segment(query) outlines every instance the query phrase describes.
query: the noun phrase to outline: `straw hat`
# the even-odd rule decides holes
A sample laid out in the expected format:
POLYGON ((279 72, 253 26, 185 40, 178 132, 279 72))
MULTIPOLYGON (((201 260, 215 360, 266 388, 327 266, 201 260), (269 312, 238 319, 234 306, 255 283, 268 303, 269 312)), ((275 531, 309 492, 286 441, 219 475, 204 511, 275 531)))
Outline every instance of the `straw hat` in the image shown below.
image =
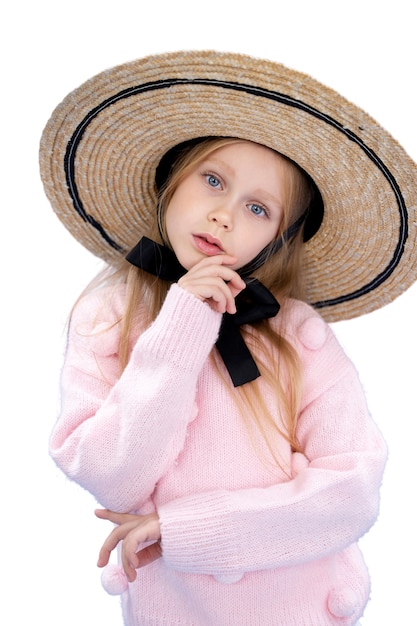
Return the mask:
POLYGON ((337 93, 308 76, 276 63, 238 54, 209 51, 184 51, 151 56, 107 70, 89 80, 67 96, 54 112, 42 135, 40 150, 40 169, 46 193, 57 215, 76 239, 95 255, 110 263, 128 252, 148 230, 156 215, 155 173, 160 160, 173 146, 194 138, 208 136, 232 136, 264 144, 290 157, 309 173, 319 188, 324 202, 324 217, 318 232, 307 242, 305 271, 309 300, 328 321, 351 318, 374 310, 390 302, 411 285, 417 278, 416 247, 417 167, 397 142, 371 117, 337 93))

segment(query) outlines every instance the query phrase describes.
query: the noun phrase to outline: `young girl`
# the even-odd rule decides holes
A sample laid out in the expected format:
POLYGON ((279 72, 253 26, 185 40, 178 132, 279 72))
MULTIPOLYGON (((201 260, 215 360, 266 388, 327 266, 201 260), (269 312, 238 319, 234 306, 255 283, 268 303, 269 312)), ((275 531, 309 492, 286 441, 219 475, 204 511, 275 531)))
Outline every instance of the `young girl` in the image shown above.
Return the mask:
POLYGON ((240 55, 209 52, 181 52, 150 57, 101 73, 68 96, 52 115, 41 141, 41 170, 46 192, 59 217, 81 243, 107 262, 108 267, 77 302, 72 313, 62 380, 62 409, 51 438, 51 455, 65 473, 94 495, 102 507, 95 514, 116 524, 100 551, 98 566, 105 567, 114 548, 119 545, 119 567, 107 565, 102 582, 110 593, 121 593, 124 619, 128 625, 235 626, 349 626, 359 623, 369 596, 369 577, 356 542, 376 521, 387 447, 369 414, 357 373, 326 323, 366 313, 392 300, 415 280, 415 217, 411 206, 417 168, 392 137, 362 111, 311 78, 276 64, 240 55))

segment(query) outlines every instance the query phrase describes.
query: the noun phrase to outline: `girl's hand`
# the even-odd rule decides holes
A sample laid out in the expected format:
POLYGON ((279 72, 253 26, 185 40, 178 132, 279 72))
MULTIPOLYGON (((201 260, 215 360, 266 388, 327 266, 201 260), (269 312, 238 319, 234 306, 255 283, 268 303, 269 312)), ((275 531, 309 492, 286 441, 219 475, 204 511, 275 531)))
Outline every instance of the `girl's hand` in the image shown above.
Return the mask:
POLYGON ((159 518, 156 513, 141 516, 132 514, 116 513, 106 509, 95 510, 96 517, 110 521, 118 525, 110 534, 104 542, 99 554, 98 567, 103 567, 108 564, 111 552, 115 549, 119 542, 123 541, 121 552, 122 565, 129 582, 133 582, 136 578, 136 569, 148 565, 162 556, 162 550, 159 542, 161 538, 159 518), (149 545, 140 547, 143 543, 153 542, 149 545))
POLYGON ((237 259, 228 255, 216 255, 203 259, 194 266, 178 281, 178 285, 201 300, 207 302, 213 310, 222 313, 227 312, 231 314, 236 313, 235 297, 246 287, 246 284, 236 271, 232 270, 229 266, 235 264, 237 259))

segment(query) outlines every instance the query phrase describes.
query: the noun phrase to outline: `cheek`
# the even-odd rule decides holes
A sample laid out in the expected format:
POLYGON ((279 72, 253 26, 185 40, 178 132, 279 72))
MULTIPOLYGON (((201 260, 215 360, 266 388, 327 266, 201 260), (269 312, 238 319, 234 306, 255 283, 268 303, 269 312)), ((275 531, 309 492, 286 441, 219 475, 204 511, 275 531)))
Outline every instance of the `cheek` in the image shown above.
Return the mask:
POLYGON ((269 245, 273 241, 276 239, 278 231, 278 226, 272 226, 268 224, 265 229, 260 232, 256 238, 253 236, 253 232, 252 230, 253 247, 257 247, 259 252, 269 245))
POLYGON ((173 197, 168 204, 166 208, 162 217, 162 224, 164 228, 164 232, 169 238, 171 234, 177 220, 176 204, 173 197))

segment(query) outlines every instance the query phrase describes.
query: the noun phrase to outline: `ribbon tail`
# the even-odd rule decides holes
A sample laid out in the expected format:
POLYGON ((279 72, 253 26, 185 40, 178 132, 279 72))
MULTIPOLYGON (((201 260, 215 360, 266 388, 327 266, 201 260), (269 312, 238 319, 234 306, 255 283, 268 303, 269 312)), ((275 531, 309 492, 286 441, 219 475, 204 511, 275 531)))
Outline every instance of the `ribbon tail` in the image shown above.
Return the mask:
POLYGON ((237 387, 254 380, 260 376, 259 370, 240 332, 239 328, 232 323, 227 323, 224 317, 219 337, 216 343, 217 348, 231 377, 234 386, 237 387))

